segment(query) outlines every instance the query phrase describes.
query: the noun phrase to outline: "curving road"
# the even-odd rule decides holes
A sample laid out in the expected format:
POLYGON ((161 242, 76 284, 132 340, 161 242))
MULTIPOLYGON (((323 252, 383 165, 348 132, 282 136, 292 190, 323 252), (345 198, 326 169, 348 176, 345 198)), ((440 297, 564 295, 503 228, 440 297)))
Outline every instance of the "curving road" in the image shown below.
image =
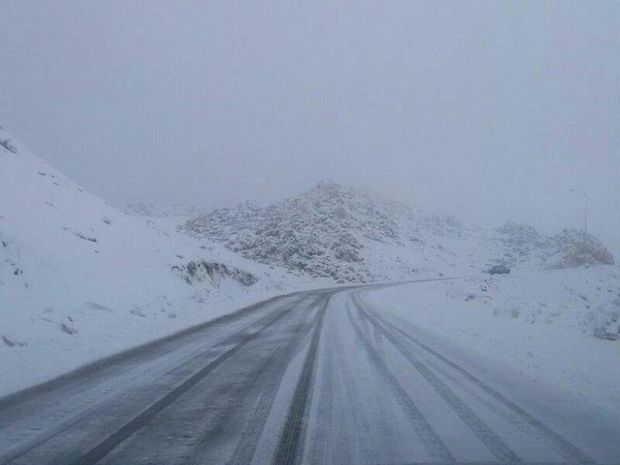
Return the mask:
POLYGON ((615 457, 614 431, 595 425, 565 424, 565 403, 555 406, 548 396, 545 410, 516 401, 484 377, 461 362, 455 353, 430 344, 412 325, 403 325, 384 310, 369 308, 362 297, 373 287, 356 287, 294 293, 260 303, 181 334, 112 358, 16 396, 0 400, 0 464, 26 465, 129 464, 457 464, 515 464, 612 463, 620 461, 620 446, 615 457))

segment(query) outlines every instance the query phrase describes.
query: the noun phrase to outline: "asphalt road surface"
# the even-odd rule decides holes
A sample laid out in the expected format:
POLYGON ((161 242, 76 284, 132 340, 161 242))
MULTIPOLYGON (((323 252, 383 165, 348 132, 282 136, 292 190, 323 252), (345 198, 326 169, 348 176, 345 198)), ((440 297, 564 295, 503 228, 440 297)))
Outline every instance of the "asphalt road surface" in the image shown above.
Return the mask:
POLYGON ((55 465, 100 464, 338 464, 509 464, 620 463, 620 429, 597 423, 596 414, 583 416, 549 393, 521 395, 495 382, 490 370, 475 370, 459 359, 459 353, 429 339, 414 327, 364 303, 364 292, 372 292, 372 286, 296 293, 268 300, 179 335, 107 360, 37 388, 0 401, 0 464, 55 465))

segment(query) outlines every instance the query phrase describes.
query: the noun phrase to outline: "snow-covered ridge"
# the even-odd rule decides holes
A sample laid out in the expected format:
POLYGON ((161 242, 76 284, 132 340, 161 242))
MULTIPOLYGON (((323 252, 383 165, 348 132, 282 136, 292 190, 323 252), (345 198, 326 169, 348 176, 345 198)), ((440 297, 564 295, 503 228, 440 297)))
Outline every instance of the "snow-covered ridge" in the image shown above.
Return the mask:
POLYGON ((405 279, 429 272, 442 274, 485 269, 497 262, 528 269, 561 268, 597 264, 613 264, 613 257, 595 237, 568 229, 549 238, 530 227, 509 223, 497 230, 481 230, 464 227, 452 218, 440 217, 364 192, 341 186, 332 182, 322 182, 308 192, 265 207, 242 203, 235 208, 220 209, 195 217, 184 224, 183 229, 196 236, 219 242, 246 258, 268 264, 280 265, 315 276, 330 277, 339 282, 351 281, 356 282, 405 279))

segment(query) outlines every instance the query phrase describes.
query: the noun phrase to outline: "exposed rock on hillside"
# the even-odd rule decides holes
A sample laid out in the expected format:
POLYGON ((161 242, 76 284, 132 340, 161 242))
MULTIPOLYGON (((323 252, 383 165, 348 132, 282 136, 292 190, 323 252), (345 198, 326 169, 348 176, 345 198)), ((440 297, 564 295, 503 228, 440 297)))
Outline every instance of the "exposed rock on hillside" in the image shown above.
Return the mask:
POLYGON ((200 282, 209 281, 214 287, 219 287, 222 281, 231 280, 243 286, 249 287, 259 281, 255 276, 250 273, 231 266, 220 263, 202 260, 200 261, 191 261, 185 266, 176 265, 172 267, 173 270, 179 272, 183 278, 188 284, 192 284, 196 282, 200 282))

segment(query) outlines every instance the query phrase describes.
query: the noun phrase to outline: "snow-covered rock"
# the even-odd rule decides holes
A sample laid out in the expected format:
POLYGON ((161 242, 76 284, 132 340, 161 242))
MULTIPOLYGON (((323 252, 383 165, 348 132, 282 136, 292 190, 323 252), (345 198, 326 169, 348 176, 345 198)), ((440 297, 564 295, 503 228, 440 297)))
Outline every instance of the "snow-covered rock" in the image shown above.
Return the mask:
POLYGON ((183 266, 174 265, 172 269, 180 273, 184 280, 189 284, 206 281, 210 282, 214 287, 219 287, 222 281, 231 280, 245 286, 253 286, 258 280, 253 274, 221 263, 213 262, 208 262, 204 260, 198 261, 190 261, 187 265, 183 266))

